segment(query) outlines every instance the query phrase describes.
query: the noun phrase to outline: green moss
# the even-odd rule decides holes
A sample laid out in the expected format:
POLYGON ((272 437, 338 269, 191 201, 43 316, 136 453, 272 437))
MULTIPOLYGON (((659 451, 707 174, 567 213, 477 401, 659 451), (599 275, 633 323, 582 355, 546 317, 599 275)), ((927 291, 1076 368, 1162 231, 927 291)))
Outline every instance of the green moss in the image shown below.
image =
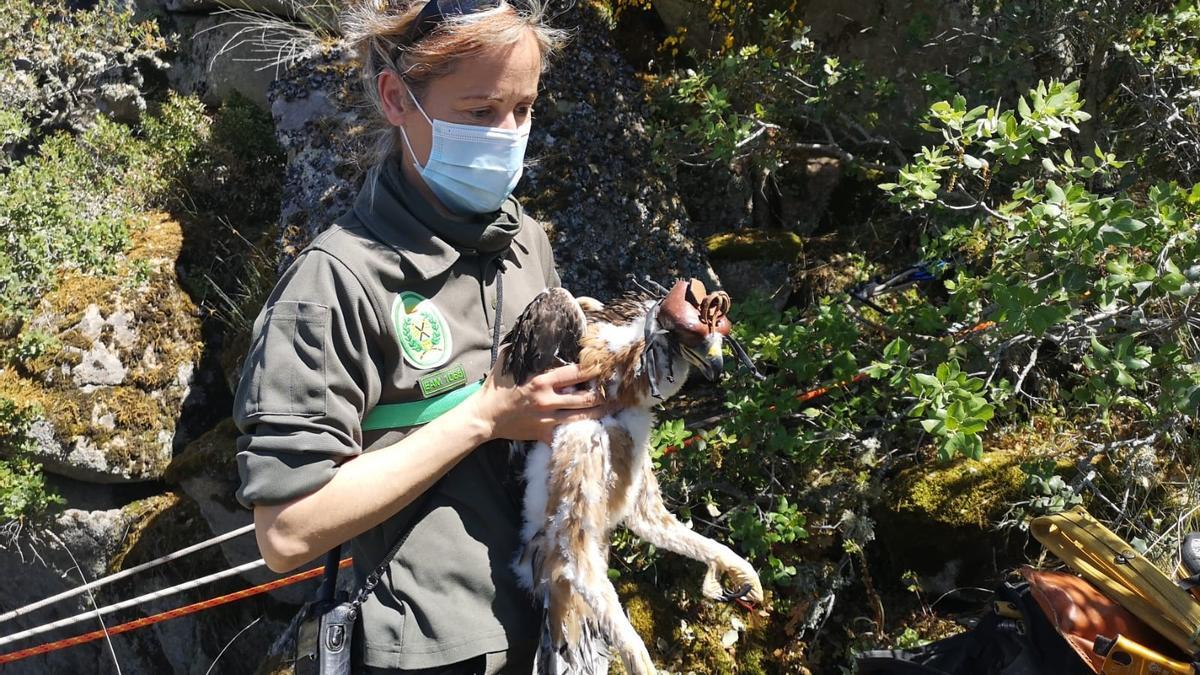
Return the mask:
POLYGON ((970 527, 987 528, 995 517, 1021 496, 1025 475, 1019 467, 1025 456, 1007 452, 989 452, 979 460, 960 459, 943 466, 918 465, 902 473, 897 482, 897 498, 895 507, 898 511, 919 514, 933 521, 955 527, 970 527))
POLYGON ((131 518, 132 522, 122 542, 122 546, 113 556, 110 562, 109 573, 116 572, 125 567, 124 563, 127 557, 139 544, 144 533, 155 523, 159 516, 169 510, 178 506, 180 502, 180 496, 172 491, 163 494, 132 502, 122 507, 122 512, 131 518))
POLYGON ((206 475, 227 479, 237 477, 237 468, 235 448, 239 432, 231 417, 220 422, 212 429, 193 441, 180 453, 175 456, 165 471, 164 478, 169 482, 178 483, 190 477, 201 475, 206 475))
POLYGON ((158 117, 146 117, 141 134, 103 117, 79 136, 59 132, 47 138, 37 151, 14 166, 0 185, 0 219, 9 230, 0 242, 0 306, 10 313, 27 314, 32 308, 32 301, 55 287, 64 270, 77 270, 86 274, 111 274, 144 222, 140 210, 167 202, 178 185, 180 173, 189 165, 208 124, 198 101, 171 94, 158 117))
MULTIPOLYGON (((768 645, 772 635, 781 635, 783 626, 771 622, 780 616, 763 617, 737 606, 700 599, 695 588, 678 589, 669 584, 665 591, 660 578, 657 583, 626 579, 617 583, 616 587, 623 606, 636 632, 643 640, 659 668, 672 672, 717 674, 781 672, 782 668, 775 660, 768 645), (721 640, 739 621, 743 624, 736 642, 729 648, 721 640)), ((619 664, 615 664, 610 673, 624 673, 619 664)), ((695 565, 686 565, 689 572, 697 572, 695 565)))
MULTIPOLYGON (((155 474, 159 468, 144 463, 161 461, 160 431, 174 431, 182 390, 172 386, 182 365, 196 362, 202 350, 198 309, 176 283, 174 263, 184 240, 179 223, 163 213, 146 213, 131 242, 130 257, 120 261, 112 275, 67 274, 39 305, 36 315, 38 330, 57 337, 57 348, 0 371, 0 397, 38 406, 63 443, 82 436, 105 452, 113 466, 127 466, 134 471, 155 474), (79 363, 82 353, 93 347, 93 339, 83 335, 77 327, 90 305, 96 305, 101 315, 108 318, 119 310, 129 314, 134 343, 116 347, 128 369, 122 385, 98 388, 85 394, 72 381, 69 368, 79 363), (115 428, 109 429, 94 423, 97 418, 111 413, 115 428), (134 274, 140 283, 125 283, 134 274)), ((100 337, 114 347, 111 327, 106 326, 100 337)), ((27 328, 8 344, 20 343, 32 329, 27 328)))
POLYGON ((794 233, 780 230, 744 229, 734 232, 726 232, 710 236, 706 241, 706 247, 711 260, 739 261, 744 260, 770 260, 793 261, 803 252, 803 243, 800 237, 794 233))
POLYGON ((616 589, 632 625, 638 634, 645 640, 653 641, 658 638, 670 637, 670 629, 666 628, 669 615, 674 609, 666 598, 649 586, 632 581, 622 581, 616 585, 616 589))

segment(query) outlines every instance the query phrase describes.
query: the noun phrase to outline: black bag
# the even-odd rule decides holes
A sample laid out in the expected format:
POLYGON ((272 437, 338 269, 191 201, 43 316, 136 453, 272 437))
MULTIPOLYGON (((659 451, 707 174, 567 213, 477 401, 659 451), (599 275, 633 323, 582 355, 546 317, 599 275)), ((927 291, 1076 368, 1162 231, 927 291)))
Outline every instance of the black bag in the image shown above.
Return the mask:
POLYGON ((336 583, 341 547, 337 546, 327 554, 322 582, 317 591, 315 599, 304 604, 296 630, 294 670, 295 675, 351 675, 351 645, 354 628, 359 609, 358 603, 351 602, 347 593, 336 591, 336 583))
POLYGON ((1054 628, 1029 591, 1029 584, 1022 580, 1018 582, 1006 582, 997 589, 993 610, 986 613, 974 627, 965 632, 915 649, 866 651, 855 656, 859 675, 1091 675, 1092 671, 1054 628), (1000 606, 1007 608, 1003 615, 997 610, 1000 606))

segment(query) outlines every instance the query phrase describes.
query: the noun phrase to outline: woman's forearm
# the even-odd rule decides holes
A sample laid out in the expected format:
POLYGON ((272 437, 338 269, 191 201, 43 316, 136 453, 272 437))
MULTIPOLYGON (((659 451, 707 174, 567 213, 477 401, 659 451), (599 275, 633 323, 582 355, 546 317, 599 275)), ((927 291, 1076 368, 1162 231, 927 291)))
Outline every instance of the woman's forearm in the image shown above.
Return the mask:
POLYGON ((379 524, 412 502, 467 454, 491 437, 494 429, 478 414, 473 399, 468 400, 394 444, 358 456, 340 466, 330 481, 314 492, 281 505, 255 505, 254 515, 258 545, 268 567, 277 572, 288 571, 379 524))

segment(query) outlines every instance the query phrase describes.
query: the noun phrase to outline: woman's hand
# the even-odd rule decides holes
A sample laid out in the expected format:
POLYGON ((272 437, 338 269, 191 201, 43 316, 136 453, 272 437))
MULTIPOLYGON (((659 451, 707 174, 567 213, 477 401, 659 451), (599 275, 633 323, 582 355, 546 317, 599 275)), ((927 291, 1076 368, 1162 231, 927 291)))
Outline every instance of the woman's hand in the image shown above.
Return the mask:
POLYGON ((559 367, 534 377, 522 385, 515 385, 511 376, 501 373, 501 365, 504 360, 503 351, 479 392, 472 396, 477 416, 487 427, 489 439, 500 438, 522 441, 537 440, 548 443, 552 441, 554 428, 565 423, 586 419, 597 419, 611 412, 610 406, 602 405, 598 393, 590 390, 560 394, 561 389, 585 382, 593 377, 595 373, 585 372, 576 363, 559 367))

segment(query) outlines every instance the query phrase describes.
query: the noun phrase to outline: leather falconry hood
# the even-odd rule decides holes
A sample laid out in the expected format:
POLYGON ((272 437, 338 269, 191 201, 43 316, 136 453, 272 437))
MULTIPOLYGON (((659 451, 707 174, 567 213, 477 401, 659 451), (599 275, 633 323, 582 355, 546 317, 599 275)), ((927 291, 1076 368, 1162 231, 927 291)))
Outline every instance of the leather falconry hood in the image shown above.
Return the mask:
POLYGON ((691 346, 698 346, 714 331, 724 336, 729 336, 731 325, 727 313, 730 307, 730 297, 723 291, 708 293, 704 285, 700 280, 693 278, 688 280, 678 280, 662 300, 658 315, 669 320, 682 341, 691 346))

